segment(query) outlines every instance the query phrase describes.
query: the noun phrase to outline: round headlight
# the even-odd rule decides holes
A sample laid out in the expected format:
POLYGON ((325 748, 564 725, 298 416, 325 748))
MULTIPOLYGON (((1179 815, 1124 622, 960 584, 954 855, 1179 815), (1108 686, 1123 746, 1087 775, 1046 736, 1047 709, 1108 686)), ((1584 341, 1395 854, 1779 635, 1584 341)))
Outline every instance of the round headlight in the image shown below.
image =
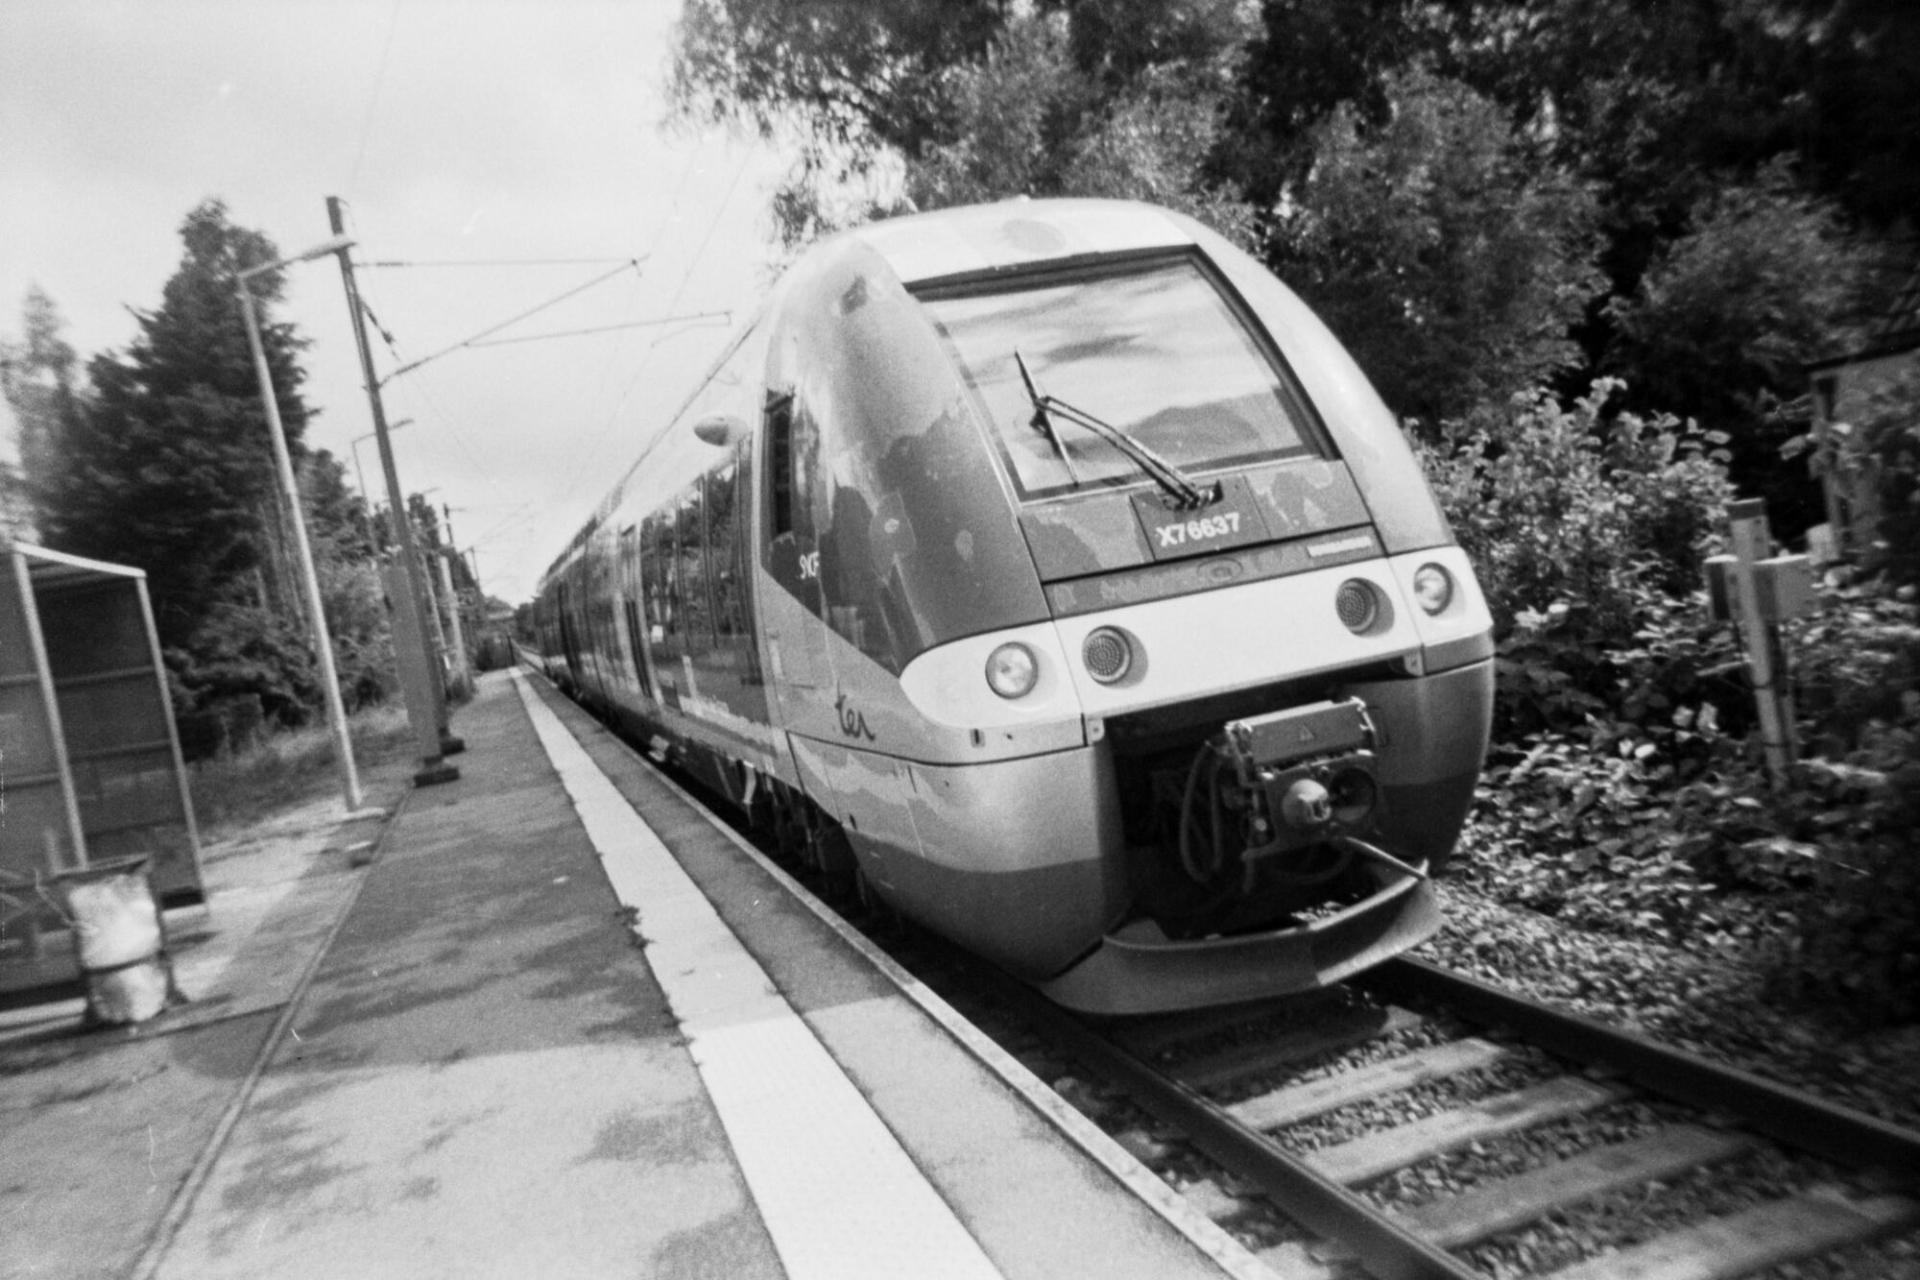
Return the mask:
POLYGON ((1418 604, 1428 615, 1437 615, 1446 609, 1452 600, 1454 585, 1450 574, 1438 564, 1428 563, 1418 569, 1413 578, 1413 593, 1418 604))
POLYGON ((1359 579, 1349 579, 1341 584, 1336 595, 1336 611, 1342 623, 1355 634, 1363 634, 1373 627, 1380 615, 1379 597, 1371 584, 1359 579))
POLYGON ((1133 648, 1125 633, 1111 627, 1100 627, 1089 633, 1083 644, 1083 660, 1089 673, 1098 683, 1111 684, 1125 678, 1133 664, 1133 648))
POLYGON ((1009 699, 1017 699, 1031 692, 1037 682, 1038 672, 1037 659, 1030 648, 1020 642, 1007 642, 994 649, 987 660, 985 671, 988 684, 997 695, 1009 699))

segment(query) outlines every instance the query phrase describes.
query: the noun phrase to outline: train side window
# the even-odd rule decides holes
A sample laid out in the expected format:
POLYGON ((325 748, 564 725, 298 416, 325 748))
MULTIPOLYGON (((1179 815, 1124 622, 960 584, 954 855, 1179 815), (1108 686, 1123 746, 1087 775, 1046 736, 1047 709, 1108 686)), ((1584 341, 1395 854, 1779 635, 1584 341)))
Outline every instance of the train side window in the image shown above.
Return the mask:
POLYGON ((768 462, 771 506, 769 524, 769 539, 794 532, 793 509, 793 396, 791 392, 770 395, 766 407, 768 462))
POLYGON ((672 582, 673 551, 671 530, 667 521, 657 514, 647 518, 643 525, 643 579, 645 591, 645 607, 650 643, 664 647, 669 644, 669 637, 675 631, 672 582))
POLYGON ((689 652, 701 652, 711 647, 714 641, 711 599, 709 594, 705 510, 701 484, 682 495, 678 507, 678 531, 676 553, 678 597, 683 643, 689 652))
POLYGON ((707 573, 712 592, 716 630, 723 643, 745 632, 742 586, 737 566, 741 524, 737 503, 739 467, 736 461, 729 461, 706 477, 707 553, 707 573))

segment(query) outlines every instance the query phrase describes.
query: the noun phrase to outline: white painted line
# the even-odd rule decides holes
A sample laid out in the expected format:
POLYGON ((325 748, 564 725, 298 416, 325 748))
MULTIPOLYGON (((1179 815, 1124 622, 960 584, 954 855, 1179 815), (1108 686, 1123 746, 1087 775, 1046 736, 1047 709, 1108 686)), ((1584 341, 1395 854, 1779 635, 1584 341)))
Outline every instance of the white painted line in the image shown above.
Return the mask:
MULTIPOLYGON (((830 930, 893 983, 903 997, 915 1005, 1083 1153, 1101 1167, 1221 1268, 1233 1280, 1277 1280, 1289 1272, 1269 1266, 1197 1209, 1144 1164, 1063 1099, 1054 1090, 946 1003, 941 997, 818 900, 813 894, 667 775, 655 773, 655 781, 678 797, 716 833, 755 863, 830 930)), ((1312 1280, 1320 1273, 1310 1271, 1304 1274, 1312 1280)))
POLYGON ((571 798, 621 903, 635 910, 649 963, 673 1010, 780 1258, 792 1280, 906 1276, 970 1280, 1001 1275, 890 1132, 649 828, 516 671, 512 677, 538 736, 571 798))

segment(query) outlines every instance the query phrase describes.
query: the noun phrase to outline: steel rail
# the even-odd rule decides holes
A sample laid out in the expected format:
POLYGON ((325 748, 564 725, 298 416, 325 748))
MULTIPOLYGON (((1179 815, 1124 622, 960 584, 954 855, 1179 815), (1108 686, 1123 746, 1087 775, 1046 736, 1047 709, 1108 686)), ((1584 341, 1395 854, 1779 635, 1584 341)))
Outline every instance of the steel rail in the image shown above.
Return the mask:
POLYGON ((1710 1111, 1733 1115, 1751 1129, 1784 1144, 1856 1169, 1882 1168, 1907 1181, 1920 1180, 1920 1135, 1846 1106, 1578 1014, 1570 1013, 1421 960, 1402 956, 1380 964, 1355 982, 1388 996, 1431 1000, 1476 1021, 1504 1026, 1529 1043, 1568 1058, 1620 1072, 1652 1092, 1710 1111))
POLYGON ((1226 1169, 1258 1187, 1281 1213, 1340 1248, 1377 1280, 1483 1280, 1485 1275, 1431 1244, 1375 1208, 1362 1197, 1316 1171, 1263 1134, 1241 1122, 1185 1084, 1153 1068, 1072 1015, 1033 994, 1027 987, 995 976, 1006 1000, 1018 1007, 1024 1020, 1088 1067, 1104 1074, 1146 1109, 1179 1130, 1183 1139, 1226 1169))

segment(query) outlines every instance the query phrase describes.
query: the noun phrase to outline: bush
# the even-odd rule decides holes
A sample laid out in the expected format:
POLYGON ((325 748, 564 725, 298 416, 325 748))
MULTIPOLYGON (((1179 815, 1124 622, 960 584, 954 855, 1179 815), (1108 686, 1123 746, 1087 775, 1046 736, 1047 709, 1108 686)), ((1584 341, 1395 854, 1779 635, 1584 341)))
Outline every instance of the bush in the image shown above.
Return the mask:
MULTIPOLYGON (((1819 608, 1789 634, 1805 759, 1787 792, 1774 794, 1752 727, 1756 718, 1744 658, 1730 627, 1708 620, 1699 566, 1714 548, 1730 494, 1714 438, 1665 418, 1603 417, 1609 383, 1565 409, 1539 392, 1516 398, 1505 415, 1481 415, 1425 459, 1457 535, 1476 563, 1495 619, 1500 682, 1493 747, 1458 872, 1494 897, 1585 927, 1700 945, 1757 944, 1770 956, 1769 981, 1776 995, 1819 1000, 1867 1021, 1920 1017, 1920 627, 1912 589, 1876 583, 1821 588, 1819 608)), ((1894 426, 1884 452, 1895 472, 1918 456, 1894 426)))
POLYGON ((1920 373, 1910 372, 1871 397, 1857 425, 1858 451, 1872 472, 1876 508, 1873 556, 1895 582, 1909 588, 1920 587, 1920 373))
POLYGON ((1805 884, 1792 930, 1782 942, 1771 979, 1780 993, 1836 1005, 1865 1021, 1890 1022, 1920 1019, 1920 615, 1905 588, 1896 593, 1872 586, 1826 592, 1820 612, 1800 629, 1795 648, 1802 653, 1803 738, 1823 753, 1797 767, 1794 789, 1772 805, 1776 835, 1759 849, 1790 854, 1805 884))
POLYGON ((1424 454, 1430 477, 1462 546, 1476 565, 1494 619, 1500 659, 1496 741, 1516 741, 1539 729, 1576 730, 1591 716, 1658 711, 1689 694, 1705 665, 1726 657, 1680 619, 1675 602, 1698 588, 1731 492, 1715 450, 1722 441, 1664 415, 1650 420, 1625 413, 1607 421, 1604 407, 1620 384, 1604 380, 1567 409, 1539 390, 1516 396, 1503 414, 1481 414, 1450 432, 1446 447, 1424 454))

